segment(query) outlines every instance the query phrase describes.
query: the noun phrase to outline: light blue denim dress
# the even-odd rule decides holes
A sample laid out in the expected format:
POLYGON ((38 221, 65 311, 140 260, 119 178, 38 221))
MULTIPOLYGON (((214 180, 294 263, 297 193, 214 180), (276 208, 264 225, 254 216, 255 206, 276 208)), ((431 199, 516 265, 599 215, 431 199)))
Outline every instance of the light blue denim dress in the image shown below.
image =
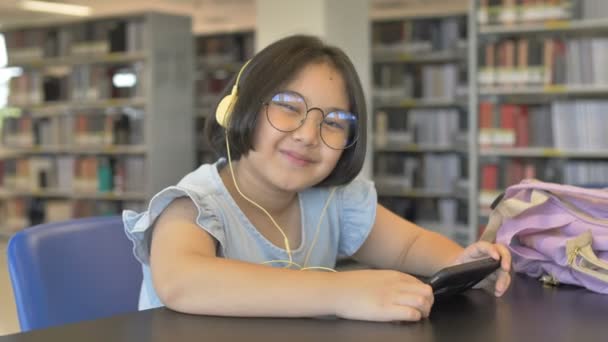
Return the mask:
MULTIPOLYGON (((175 198, 188 196, 198 208, 197 224, 218 241, 218 256, 254 263, 261 263, 272 260, 287 260, 288 256, 284 248, 276 246, 261 235, 236 204, 221 180, 217 169, 226 163, 224 158, 213 164, 205 164, 184 177, 177 185, 165 188, 152 198, 146 211, 139 213, 128 210, 123 211, 123 218, 126 234, 133 243, 135 256, 141 262, 143 270, 143 278, 139 301, 139 310, 163 306, 153 286, 149 264, 149 239, 154 221, 175 198)), ((372 181, 357 179, 348 184, 337 188, 323 218, 318 235, 307 266, 318 266, 334 268, 338 257, 350 256, 356 252, 367 238, 375 219, 377 200, 376 191, 372 181)), ((301 211, 302 241, 301 246, 292 246, 292 254, 294 262, 302 264, 311 246, 322 210, 330 193, 330 188, 312 188, 299 193, 299 199, 301 211)), ((284 264, 275 264, 276 267, 284 267, 284 264)))

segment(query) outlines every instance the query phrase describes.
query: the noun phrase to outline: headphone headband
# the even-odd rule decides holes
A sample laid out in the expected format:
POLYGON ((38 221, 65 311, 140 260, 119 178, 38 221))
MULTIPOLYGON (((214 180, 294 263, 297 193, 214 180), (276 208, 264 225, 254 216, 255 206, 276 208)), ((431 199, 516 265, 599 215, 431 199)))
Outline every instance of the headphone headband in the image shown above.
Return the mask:
POLYGON ((249 60, 247 60, 243 66, 240 69, 237 75, 237 78, 235 82, 235 87, 238 86, 240 79, 241 76, 247 66, 251 61, 251 59, 249 60))

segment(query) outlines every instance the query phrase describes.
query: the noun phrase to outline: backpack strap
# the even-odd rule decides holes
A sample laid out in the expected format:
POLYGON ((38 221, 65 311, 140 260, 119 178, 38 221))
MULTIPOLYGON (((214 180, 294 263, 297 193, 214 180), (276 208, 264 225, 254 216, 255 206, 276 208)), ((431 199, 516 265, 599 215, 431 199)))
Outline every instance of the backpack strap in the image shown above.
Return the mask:
POLYGON ((543 190, 558 194, 569 195, 583 195, 587 198, 593 197, 591 198, 602 199, 608 201, 608 188, 584 188, 571 185, 543 182, 533 179, 523 179, 520 183, 508 187, 506 191, 507 196, 511 196, 513 192, 516 192, 522 190, 543 190))
POLYGON ((490 215, 488 224, 480 238, 481 241, 495 242, 497 232, 505 218, 511 218, 516 216, 529 209, 545 203, 549 198, 549 196, 541 191, 532 191, 531 197, 529 202, 524 201, 516 198, 510 198, 504 199, 501 194, 497 199, 500 198, 499 202, 493 209, 490 215))
POLYGON ((586 274, 604 282, 608 283, 608 262, 599 259, 592 248, 592 235, 591 231, 586 231, 580 235, 567 241, 566 242, 566 252, 568 264, 576 270, 586 274))

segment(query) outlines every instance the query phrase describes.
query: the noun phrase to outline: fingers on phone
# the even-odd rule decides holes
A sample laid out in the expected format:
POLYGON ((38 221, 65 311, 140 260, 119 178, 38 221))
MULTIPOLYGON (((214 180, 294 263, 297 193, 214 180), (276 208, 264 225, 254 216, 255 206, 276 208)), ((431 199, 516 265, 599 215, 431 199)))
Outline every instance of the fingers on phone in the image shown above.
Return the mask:
POLYGON ((418 309, 406 306, 399 305, 395 305, 391 308, 393 309, 392 316, 394 321, 420 321, 424 316, 418 309))
POLYGON ((433 290, 431 286, 427 284, 421 283, 419 284, 414 285, 416 286, 408 286, 404 291, 405 293, 405 291, 413 293, 429 298, 433 299, 433 290))
POLYGON ((398 294, 395 299, 395 304, 400 306, 407 307, 414 309, 420 312, 421 317, 428 317, 432 306, 434 301, 434 298, 430 289, 430 287, 425 285, 426 286, 417 286, 415 290, 404 291, 398 294))
POLYGON ((496 282, 495 295, 498 297, 502 296, 505 293, 509 286, 511 281, 511 277, 509 273, 501 270, 498 273, 498 278, 496 282))
POLYGON ((431 301, 421 296, 417 295, 408 294, 404 294, 398 297, 395 304, 403 309, 401 312, 407 316, 403 319, 410 320, 419 320, 424 317, 428 317, 432 305, 431 301))
POLYGON ((507 248, 507 247, 501 244, 496 244, 496 248, 497 248, 501 256, 501 268, 506 272, 510 272, 511 264, 511 257, 510 253, 507 248))
POLYGON ((480 252, 485 256, 489 256, 496 260, 500 259, 501 255, 499 251, 498 251, 496 247, 498 245, 494 245, 490 243, 483 241, 481 241, 477 243, 480 252))

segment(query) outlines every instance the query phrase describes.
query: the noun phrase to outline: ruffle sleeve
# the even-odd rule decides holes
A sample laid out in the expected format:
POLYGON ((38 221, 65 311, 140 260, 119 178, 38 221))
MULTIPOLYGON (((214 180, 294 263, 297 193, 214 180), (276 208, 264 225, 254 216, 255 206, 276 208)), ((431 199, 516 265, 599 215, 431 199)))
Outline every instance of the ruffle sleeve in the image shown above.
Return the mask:
POLYGON ((356 179, 347 185, 342 187, 337 190, 339 210, 340 214, 340 240, 338 253, 339 257, 348 257, 353 255, 362 245, 370 233, 376 218, 377 196, 376 189, 372 181, 361 179, 356 179))
POLYGON ((218 241, 224 247, 225 236, 222 224, 217 215, 217 210, 213 210, 214 206, 214 201, 213 197, 208 195, 202 196, 193 191, 181 186, 171 186, 158 193, 152 198, 146 211, 139 213, 129 210, 124 210, 122 216, 126 234, 133 243, 133 249, 135 257, 144 265, 149 265, 150 247, 152 228, 155 221, 168 205, 174 200, 181 197, 189 197, 198 209, 197 224, 204 229, 218 241))

